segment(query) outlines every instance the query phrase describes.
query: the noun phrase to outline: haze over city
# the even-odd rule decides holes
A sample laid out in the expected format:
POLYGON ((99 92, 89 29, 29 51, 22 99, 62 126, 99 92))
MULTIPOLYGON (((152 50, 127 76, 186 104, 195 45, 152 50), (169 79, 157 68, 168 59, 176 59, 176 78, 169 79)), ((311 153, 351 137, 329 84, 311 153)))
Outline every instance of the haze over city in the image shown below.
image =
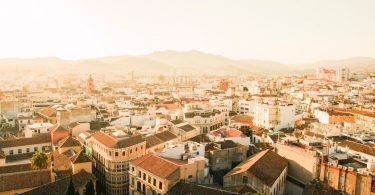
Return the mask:
POLYGON ((2 0, 0 7, 0 195, 258 195, 375 195, 375 1, 367 0, 236 0, 228 1, 206 0, 91 0, 38 0, 34 1, 2 0))
POLYGON ((23 58, 46 57, 58 57, 66 59, 77 59, 121 55, 146 55, 155 51, 174 50, 182 51, 197 50, 236 59, 254 59, 276 61, 283 63, 296 64, 312 63, 322 60, 336 60, 354 57, 375 57, 375 25, 373 21, 375 17, 373 10, 375 2, 370 0, 350 1, 352 0, 312 1, 287 0, 283 1, 216 1, 212 0, 202 1, 172 1, 168 0, 158 1, 121 1, 117 0, 103 1, 0 1, 0 20, 2 32, 0 38, 0 58, 18 57, 23 58))

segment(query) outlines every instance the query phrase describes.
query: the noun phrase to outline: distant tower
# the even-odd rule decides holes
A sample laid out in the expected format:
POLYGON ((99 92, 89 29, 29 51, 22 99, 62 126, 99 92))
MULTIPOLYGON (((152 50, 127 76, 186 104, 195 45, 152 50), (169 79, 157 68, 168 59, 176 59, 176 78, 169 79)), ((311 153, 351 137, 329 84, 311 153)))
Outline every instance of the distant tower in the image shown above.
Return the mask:
POLYGON ((88 80, 87 81, 87 91, 88 93, 92 93, 94 90, 94 81, 90 73, 88 80))

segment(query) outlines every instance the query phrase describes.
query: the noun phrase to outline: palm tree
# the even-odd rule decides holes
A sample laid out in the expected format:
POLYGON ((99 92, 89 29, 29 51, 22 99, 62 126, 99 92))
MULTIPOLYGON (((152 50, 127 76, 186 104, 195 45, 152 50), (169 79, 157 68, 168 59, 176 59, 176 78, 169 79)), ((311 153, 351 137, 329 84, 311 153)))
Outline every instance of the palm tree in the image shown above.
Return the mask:
POLYGON ((33 155, 31 161, 32 170, 33 169, 38 169, 36 170, 46 169, 48 165, 48 157, 44 152, 36 151, 33 155))
MULTIPOLYGON (((31 161, 31 165, 32 169, 39 170, 46 169, 48 165, 48 157, 44 152, 36 151, 33 155, 31 161)), ((41 184, 39 185, 42 185, 44 181, 40 180, 41 184)))

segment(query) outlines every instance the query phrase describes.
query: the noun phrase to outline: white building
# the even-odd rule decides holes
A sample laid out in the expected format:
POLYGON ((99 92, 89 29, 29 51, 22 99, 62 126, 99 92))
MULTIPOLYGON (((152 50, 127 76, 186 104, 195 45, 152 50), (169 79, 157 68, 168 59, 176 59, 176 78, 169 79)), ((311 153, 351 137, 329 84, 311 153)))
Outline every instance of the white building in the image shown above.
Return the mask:
POLYGON ((27 138, 29 138, 35 135, 43 133, 47 133, 49 132, 49 128, 53 127, 54 125, 50 123, 34 123, 36 124, 27 125, 24 131, 26 139, 27 138))
POLYGON ((295 122, 295 107, 293 104, 281 103, 270 102, 268 103, 256 103, 255 105, 254 118, 254 123, 256 126, 268 129, 275 131, 277 131, 284 128, 294 128, 295 122))

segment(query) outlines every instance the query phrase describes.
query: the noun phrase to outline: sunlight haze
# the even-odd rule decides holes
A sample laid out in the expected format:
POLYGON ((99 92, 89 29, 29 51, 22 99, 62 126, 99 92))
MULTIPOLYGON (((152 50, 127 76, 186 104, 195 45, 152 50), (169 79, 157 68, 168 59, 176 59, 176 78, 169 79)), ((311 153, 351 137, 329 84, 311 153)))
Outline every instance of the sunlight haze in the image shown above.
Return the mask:
POLYGON ((271 60, 286 63, 310 63, 321 60, 330 59, 340 59, 360 56, 375 57, 375 1, 369 0, 354 1, 350 0, 325 0, 303 1, 299 0, 269 1, 260 0, 256 1, 245 0, 241 1, 194 0, 190 1, 161 0, 155 1, 119 1, 112 0, 94 1, 55 1, 48 0, 44 1, 0 1, 0 22, 1 26, 0 41, 0 58, 18 57, 22 58, 54 56, 66 59, 77 59, 119 55, 145 55, 155 51, 172 50, 184 51, 197 50, 225 56, 235 59, 256 59, 271 60))

